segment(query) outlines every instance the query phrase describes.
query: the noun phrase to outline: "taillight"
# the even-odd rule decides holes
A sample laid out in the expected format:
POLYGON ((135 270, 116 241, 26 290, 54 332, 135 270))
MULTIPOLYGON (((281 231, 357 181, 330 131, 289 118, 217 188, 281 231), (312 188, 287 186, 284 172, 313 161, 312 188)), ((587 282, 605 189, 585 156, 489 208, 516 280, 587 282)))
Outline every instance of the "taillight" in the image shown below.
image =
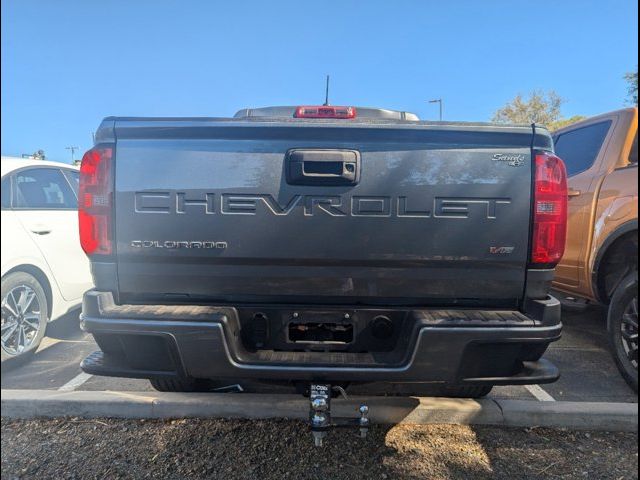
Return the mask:
POLYGON ((337 106, 298 106, 294 114, 294 118, 324 118, 347 119, 352 119, 356 117, 357 113, 355 107, 337 106))
POLYGON ((113 151, 110 146, 96 146, 85 153, 82 159, 80 171, 78 208, 80 241, 82 248, 87 255, 100 254, 107 255, 112 253, 111 219, 113 190, 112 183, 112 155, 113 151))
POLYGON ((553 154, 546 152, 539 152, 535 158, 534 216, 532 247, 532 263, 540 265, 555 266, 561 259, 564 253, 567 234, 567 225, 568 193, 566 168, 562 160, 553 154))

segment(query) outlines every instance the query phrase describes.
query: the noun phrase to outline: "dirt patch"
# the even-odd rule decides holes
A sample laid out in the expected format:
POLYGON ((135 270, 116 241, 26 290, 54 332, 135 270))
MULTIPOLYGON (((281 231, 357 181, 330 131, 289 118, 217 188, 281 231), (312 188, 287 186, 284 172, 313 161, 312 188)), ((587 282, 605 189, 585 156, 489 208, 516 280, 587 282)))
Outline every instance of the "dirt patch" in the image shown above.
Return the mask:
POLYGON ((323 448, 314 448, 304 423, 284 420, 222 420, 218 419, 146 420, 67 419, 17 421, 2 419, 2 478, 68 478, 72 479, 113 478, 138 478, 305 479, 398 479, 437 479, 596 478, 621 480, 638 478, 638 458, 637 433, 580 432, 546 429, 517 429, 440 425, 414 426, 374 426, 368 438, 360 439, 355 430, 331 431, 323 448))

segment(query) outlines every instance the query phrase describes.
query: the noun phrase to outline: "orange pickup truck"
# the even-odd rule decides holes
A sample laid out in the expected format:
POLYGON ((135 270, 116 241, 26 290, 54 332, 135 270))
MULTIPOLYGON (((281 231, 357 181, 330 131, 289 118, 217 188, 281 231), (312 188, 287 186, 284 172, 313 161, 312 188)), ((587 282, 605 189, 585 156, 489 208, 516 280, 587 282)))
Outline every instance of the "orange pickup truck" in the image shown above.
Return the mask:
POLYGON ((569 177, 569 224, 565 256, 555 272, 554 288, 571 295, 608 305, 608 331, 614 358, 623 376, 636 391, 638 387, 638 132, 638 108, 629 108, 591 118, 566 127, 554 133, 555 153, 565 161, 569 177))

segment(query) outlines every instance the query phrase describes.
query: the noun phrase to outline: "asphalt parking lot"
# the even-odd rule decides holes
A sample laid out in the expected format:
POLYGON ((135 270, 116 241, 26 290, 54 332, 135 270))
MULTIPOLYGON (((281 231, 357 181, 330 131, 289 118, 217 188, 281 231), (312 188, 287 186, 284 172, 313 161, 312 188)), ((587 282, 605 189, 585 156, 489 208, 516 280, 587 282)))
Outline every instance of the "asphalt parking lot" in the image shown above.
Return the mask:
MULTIPOLYGON (((552 345, 546 357, 558 365, 562 373, 561 379, 552 385, 532 386, 496 387, 490 396, 494 398, 502 398, 551 401, 637 402, 637 396, 621 378, 608 350, 605 325, 605 311, 598 307, 587 307, 583 309, 565 309, 563 315, 565 328, 562 340, 552 345)), ((2 389, 44 389, 67 390, 150 391, 151 387, 146 380, 113 378, 92 376, 82 373, 79 367, 80 360, 98 348, 90 336, 79 329, 78 312, 74 312, 50 325, 47 337, 34 357, 27 363, 3 365, 1 383, 2 389)), ((381 384, 371 384, 357 387, 357 393, 368 394, 386 394, 421 395, 420 386, 393 386, 381 384)), ((274 393, 274 387, 260 384, 242 384, 245 391, 274 393)))

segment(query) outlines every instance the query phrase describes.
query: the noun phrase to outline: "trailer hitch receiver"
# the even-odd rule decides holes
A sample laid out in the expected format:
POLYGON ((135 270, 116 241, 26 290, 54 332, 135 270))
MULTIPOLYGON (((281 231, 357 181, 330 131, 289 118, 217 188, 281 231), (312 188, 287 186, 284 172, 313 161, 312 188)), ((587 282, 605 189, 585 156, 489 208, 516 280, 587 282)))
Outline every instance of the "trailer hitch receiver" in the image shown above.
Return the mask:
POLYGON ((343 388, 326 384, 311 384, 309 390, 310 409, 309 416, 310 429, 313 437, 315 446, 321 447, 327 435, 328 430, 333 427, 357 427, 362 438, 366 437, 368 433, 370 425, 369 412, 369 407, 364 404, 360 405, 358 410, 359 418, 337 418, 333 419, 331 415, 331 399, 334 394, 339 393, 346 399, 347 395, 343 388))

